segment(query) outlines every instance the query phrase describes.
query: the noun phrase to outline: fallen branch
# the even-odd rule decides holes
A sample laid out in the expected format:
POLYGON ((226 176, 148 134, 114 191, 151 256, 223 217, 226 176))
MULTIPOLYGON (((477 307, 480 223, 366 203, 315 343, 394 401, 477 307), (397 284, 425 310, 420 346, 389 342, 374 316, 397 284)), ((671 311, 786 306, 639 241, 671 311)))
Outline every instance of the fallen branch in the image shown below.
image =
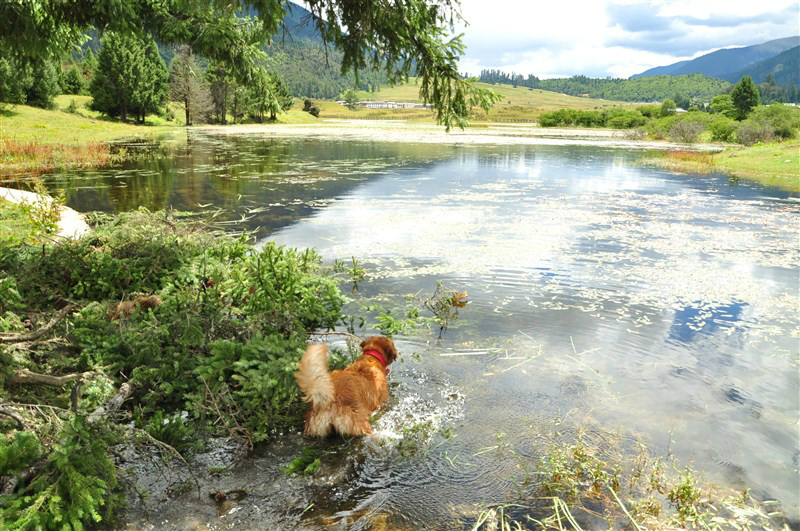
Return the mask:
POLYGON ((3 488, 0 492, 0 496, 7 496, 13 494, 19 482, 18 477, 14 476, 7 479, 7 480, 4 484, 3 488))
POLYGON ((0 406, 0 414, 10 418, 14 420, 18 423, 22 430, 27 430, 27 426, 23 418, 19 414, 14 411, 3 406, 0 406))
POLYGON ((308 335, 313 336, 318 336, 322 337, 333 336, 342 336, 346 337, 355 341, 361 341, 360 337, 350 333, 346 332, 313 332, 308 335))
POLYGON ((40 384, 59 387, 73 381, 79 381, 86 375, 91 374, 90 372, 84 373, 72 373, 61 376, 55 376, 37 373, 24 369, 19 369, 7 382, 18 385, 33 384, 40 384))
POLYGON ((73 309, 74 305, 67 305, 59 311, 57 315, 51 319, 48 323, 38 330, 30 333, 24 334, 0 335, 0 343, 13 343, 34 341, 45 335, 61 321, 65 318, 68 313, 73 309))
POLYGON ((133 393, 134 388, 132 384, 127 382, 121 385, 116 395, 103 405, 97 408, 88 416, 87 421, 89 424, 93 424, 118 410, 126 399, 133 393))

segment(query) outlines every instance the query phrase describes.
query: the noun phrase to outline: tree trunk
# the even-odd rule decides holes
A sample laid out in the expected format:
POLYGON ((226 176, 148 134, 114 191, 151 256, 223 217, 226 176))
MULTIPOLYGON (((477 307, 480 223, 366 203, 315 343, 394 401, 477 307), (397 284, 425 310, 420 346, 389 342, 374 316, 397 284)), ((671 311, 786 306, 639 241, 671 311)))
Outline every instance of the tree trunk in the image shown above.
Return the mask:
POLYGON ((190 102, 189 102, 188 98, 184 100, 185 108, 185 125, 190 127, 191 123, 190 102))

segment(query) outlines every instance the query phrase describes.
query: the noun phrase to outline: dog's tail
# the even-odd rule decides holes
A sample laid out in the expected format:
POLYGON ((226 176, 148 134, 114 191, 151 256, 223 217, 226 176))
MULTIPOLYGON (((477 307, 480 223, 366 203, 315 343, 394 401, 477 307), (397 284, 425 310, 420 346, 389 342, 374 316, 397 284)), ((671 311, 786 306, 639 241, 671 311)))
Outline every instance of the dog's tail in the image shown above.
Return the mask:
POLYGON ((325 406, 333 400, 334 392, 333 382, 328 369, 328 347, 322 344, 309 345, 299 364, 295 377, 299 387, 304 395, 303 399, 315 407, 325 406))

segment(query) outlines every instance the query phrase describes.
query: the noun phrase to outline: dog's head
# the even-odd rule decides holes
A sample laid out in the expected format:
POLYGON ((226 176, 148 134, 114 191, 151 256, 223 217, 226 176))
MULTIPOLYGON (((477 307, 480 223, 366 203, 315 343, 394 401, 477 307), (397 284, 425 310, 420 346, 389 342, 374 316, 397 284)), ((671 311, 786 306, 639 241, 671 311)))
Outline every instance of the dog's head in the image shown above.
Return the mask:
POLYGON ((386 360, 387 366, 396 360, 398 356, 397 350, 393 342, 390 338, 383 336, 371 336, 364 339, 360 344, 361 351, 371 350, 375 350, 381 353, 386 360))

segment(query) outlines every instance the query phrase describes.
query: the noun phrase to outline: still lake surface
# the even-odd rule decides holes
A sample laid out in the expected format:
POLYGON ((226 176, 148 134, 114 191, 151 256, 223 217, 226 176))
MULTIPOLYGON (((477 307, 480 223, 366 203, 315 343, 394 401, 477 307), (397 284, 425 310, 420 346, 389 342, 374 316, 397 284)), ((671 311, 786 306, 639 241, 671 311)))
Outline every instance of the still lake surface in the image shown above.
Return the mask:
POLYGON ((617 430, 626 440, 643 440, 654 455, 673 454, 681 464, 690 464, 708 480, 732 488, 752 487, 755 497, 779 500, 790 517, 798 519, 798 412, 800 408, 798 311, 800 202, 791 194, 718 176, 679 175, 640 165, 641 151, 583 146, 526 145, 464 146, 192 134, 185 141, 139 161, 108 169, 66 173, 47 177, 48 186, 66 191, 68 205, 79 211, 171 208, 212 214, 230 230, 253 230, 257 238, 297 247, 315 246, 326 260, 357 258, 369 273, 360 295, 388 308, 404 306, 407 294, 423 300, 433 294, 438 282, 467 293, 472 301, 439 339, 437 330, 422 330, 397 338, 402 359, 392 369, 390 402, 375 423, 375 440, 323 443, 332 451, 317 479, 286 477, 281 470, 305 443, 290 433, 219 475, 199 474, 204 490, 246 490, 249 495, 222 519, 206 496, 185 495, 176 503, 156 500, 131 513, 132 528, 315 528, 370 529, 378 526, 449 530, 486 504, 514 500, 524 473, 520 461, 537 462, 551 437, 583 430, 592 439, 617 430), (391 443, 412 439, 413 446, 391 443))

